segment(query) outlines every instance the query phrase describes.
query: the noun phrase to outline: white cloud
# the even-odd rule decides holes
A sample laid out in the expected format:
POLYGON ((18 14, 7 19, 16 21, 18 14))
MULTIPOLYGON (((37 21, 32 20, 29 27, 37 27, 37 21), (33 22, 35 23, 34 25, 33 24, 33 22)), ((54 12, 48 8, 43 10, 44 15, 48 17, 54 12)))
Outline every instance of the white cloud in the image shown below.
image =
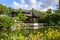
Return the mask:
POLYGON ((13 6, 14 9, 19 9, 20 8, 20 4, 14 1, 12 6, 13 6))
POLYGON ((20 3, 25 3, 25 0, 19 0, 22 2, 20 3))
POLYGON ((41 10, 42 11, 47 11, 47 9, 52 9, 54 8, 50 6, 41 10))
POLYGON ((27 9, 28 11, 29 7, 28 5, 23 3, 21 4, 15 1, 14 1, 12 5, 13 8, 16 9, 22 8, 23 9, 27 9))
POLYGON ((28 0, 28 4, 25 3, 25 0, 21 0, 21 3, 19 3, 15 1, 13 3, 13 8, 17 9, 21 8, 27 10, 29 10, 33 8, 37 10, 44 11, 45 11, 50 8, 53 9, 54 9, 53 5, 56 4, 58 4, 58 0, 43 0, 43 2, 35 0, 28 0))
POLYGON ((54 4, 58 4, 58 0, 44 0, 44 4, 47 6, 53 6, 54 4))
POLYGON ((36 4, 38 2, 35 0, 29 0, 29 3, 32 4, 36 4))

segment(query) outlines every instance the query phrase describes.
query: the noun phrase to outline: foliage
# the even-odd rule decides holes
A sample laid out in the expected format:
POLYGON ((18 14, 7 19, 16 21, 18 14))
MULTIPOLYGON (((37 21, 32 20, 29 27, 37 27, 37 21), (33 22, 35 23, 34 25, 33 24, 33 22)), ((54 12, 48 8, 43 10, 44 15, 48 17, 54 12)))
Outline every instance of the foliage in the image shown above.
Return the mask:
POLYGON ((52 9, 48 9, 47 12, 49 14, 53 13, 52 12, 52 9))
POLYGON ((22 34, 25 33, 23 34, 27 33, 23 31, 25 30, 21 31, 23 30, 19 31, 14 31, 9 33, 7 32, 2 33, 0 36, 0 40, 3 40, 1 39, 6 40, 60 40, 60 31, 58 29, 49 27, 50 28, 44 29, 46 30, 43 29, 44 32, 40 32, 38 29, 36 33, 33 32, 35 31, 28 33, 30 34, 24 35, 22 34), (27 35, 28 35, 28 36, 27 37, 27 35))
POLYGON ((1 15, 0 18, 0 27, 5 28, 7 28, 13 26, 14 22, 15 21, 11 18, 5 15, 1 15))
POLYGON ((12 18, 17 21, 20 21, 20 19, 21 18, 17 17, 12 18))
POLYGON ((14 9, 10 7, 7 8, 9 9, 8 12, 9 10, 8 14, 12 14, 11 13, 14 9))
POLYGON ((0 5, 0 14, 8 14, 9 12, 9 8, 1 4, 0 5))
POLYGON ((23 12, 22 14, 22 9, 19 9, 18 12, 17 17, 19 17, 21 21, 25 19, 26 17, 26 16, 23 12))
POLYGON ((51 20, 56 24, 58 24, 58 21, 60 21, 60 14, 52 14, 51 16, 51 20))

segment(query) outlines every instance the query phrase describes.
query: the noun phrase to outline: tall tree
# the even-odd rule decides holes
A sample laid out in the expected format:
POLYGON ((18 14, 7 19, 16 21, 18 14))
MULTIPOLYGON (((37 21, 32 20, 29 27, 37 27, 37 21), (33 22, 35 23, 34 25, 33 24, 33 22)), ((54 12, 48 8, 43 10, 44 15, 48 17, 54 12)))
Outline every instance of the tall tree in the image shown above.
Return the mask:
POLYGON ((5 14, 9 13, 9 11, 8 7, 4 6, 5 5, 0 4, 0 14, 5 14))
POLYGON ((53 13, 52 12, 52 9, 48 9, 47 12, 49 14, 53 13))
POLYGON ((17 17, 19 17, 21 21, 25 19, 26 16, 23 12, 22 14, 22 9, 19 9, 18 12, 17 17))

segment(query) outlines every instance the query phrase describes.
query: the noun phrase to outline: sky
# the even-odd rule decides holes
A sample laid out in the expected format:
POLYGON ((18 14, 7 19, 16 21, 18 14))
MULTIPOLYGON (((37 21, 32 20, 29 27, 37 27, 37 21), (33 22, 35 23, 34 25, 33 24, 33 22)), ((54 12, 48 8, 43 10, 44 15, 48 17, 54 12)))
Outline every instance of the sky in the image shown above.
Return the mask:
POLYGON ((11 7, 15 9, 19 9, 20 8, 26 10, 31 10, 33 8, 40 11, 47 11, 47 9, 56 9, 58 4, 58 0, 0 0, 0 4, 2 4, 8 7, 11 7))

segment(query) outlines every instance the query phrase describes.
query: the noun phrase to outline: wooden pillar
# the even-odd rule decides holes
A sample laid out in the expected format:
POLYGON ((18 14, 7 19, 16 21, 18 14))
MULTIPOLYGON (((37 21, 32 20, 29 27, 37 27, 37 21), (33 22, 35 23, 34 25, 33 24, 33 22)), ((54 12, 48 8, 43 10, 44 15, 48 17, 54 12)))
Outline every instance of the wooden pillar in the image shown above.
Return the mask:
POLYGON ((33 17, 29 18, 29 23, 33 23, 33 18, 31 18, 33 17))
POLYGON ((32 23, 34 23, 34 18, 32 16, 32 23))

